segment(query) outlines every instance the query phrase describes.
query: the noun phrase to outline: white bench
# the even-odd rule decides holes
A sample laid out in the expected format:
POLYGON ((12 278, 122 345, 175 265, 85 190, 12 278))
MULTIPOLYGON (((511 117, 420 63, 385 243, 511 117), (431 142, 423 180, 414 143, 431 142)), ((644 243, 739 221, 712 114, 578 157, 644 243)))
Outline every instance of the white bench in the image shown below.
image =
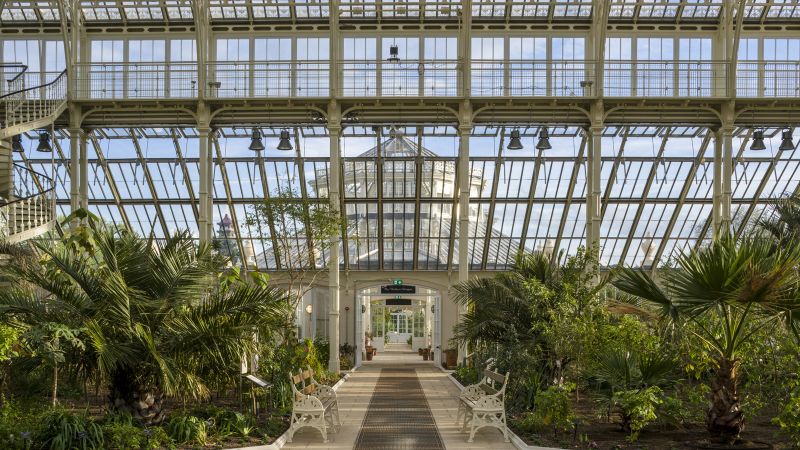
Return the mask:
POLYGON ((321 432, 324 442, 328 443, 327 432, 329 427, 335 432, 337 428, 342 425, 339 416, 337 397, 335 392, 331 387, 318 383, 314 378, 314 371, 309 368, 294 375, 289 373, 294 398, 289 435, 287 441, 291 442, 296 431, 304 427, 312 427, 317 429, 321 432))
POLYGON ((466 387, 461 391, 459 398, 459 407, 456 420, 457 425, 463 420, 462 431, 469 423, 470 431, 468 442, 472 443, 476 432, 481 428, 488 426, 498 428, 504 434, 505 443, 509 441, 504 404, 506 388, 510 372, 503 375, 493 371, 488 366, 483 372, 483 377, 480 382, 466 387))

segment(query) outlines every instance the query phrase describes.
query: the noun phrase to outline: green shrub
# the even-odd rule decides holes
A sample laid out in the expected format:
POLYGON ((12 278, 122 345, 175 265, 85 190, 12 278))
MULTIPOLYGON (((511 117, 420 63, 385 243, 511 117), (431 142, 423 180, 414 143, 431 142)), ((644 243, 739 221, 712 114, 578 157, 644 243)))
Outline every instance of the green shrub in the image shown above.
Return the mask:
POLYGON ((266 440, 264 441, 269 441, 278 437, 282 435, 288 428, 288 423, 284 417, 280 416, 272 416, 267 420, 266 424, 261 427, 261 432, 266 440))
POLYGON ((795 446, 800 448, 800 389, 796 389, 792 394, 784 407, 778 415, 772 419, 772 423, 780 427, 786 434, 790 436, 793 441, 795 446))
POLYGON ((65 410, 55 409, 48 412, 43 416, 36 441, 46 448, 53 450, 70 450, 76 448, 83 450, 92 449, 104 449, 103 432, 100 425, 91 420, 86 414, 75 414, 65 410))
POLYGON ((167 424, 166 429, 170 437, 180 444, 187 443, 195 443, 205 447, 209 442, 209 432, 213 425, 213 419, 208 419, 204 420, 192 415, 186 414, 172 417, 167 424))
POLYGON ((169 449, 171 450, 176 448, 174 440, 170 437, 164 429, 160 427, 154 427, 150 428, 145 428, 142 432, 145 437, 145 441, 142 450, 156 450, 169 449))
POLYGON ((522 418, 516 424, 521 431, 528 433, 535 433, 550 430, 554 432, 565 431, 569 430, 573 428, 576 417, 573 410, 570 394, 575 385, 566 385, 564 386, 550 386, 546 390, 538 392, 535 396, 535 409, 531 412, 523 414, 522 418))
POLYGON ((256 430, 254 421, 249 417, 239 412, 231 411, 225 411, 224 413, 217 416, 216 419, 216 429, 218 433, 225 435, 236 435, 245 438, 251 435, 256 430))
POLYGON ((457 380, 463 385, 466 386, 477 383, 480 379, 481 374, 479 368, 472 366, 467 366, 459 365, 453 373, 453 377, 457 380))
POLYGON ((23 409, 16 400, 0 397, 0 448, 11 450, 19 450, 28 449, 33 447, 34 431, 38 429, 40 412, 36 409, 27 408, 23 409))
POLYGON ((143 448, 146 440, 143 430, 130 423, 118 422, 111 421, 102 426, 103 437, 105 444, 105 448, 109 450, 139 450, 143 448))
POLYGON ((630 433, 628 440, 632 442, 636 441, 642 429, 648 424, 657 420, 656 410, 657 406, 663 402, 661 398, 662 392, 660 388, 653 386, 648 388, 637 389, 617 392, 613 395, 613 403, 619 408, 622 419, 622 426, 623 430, 630 433))

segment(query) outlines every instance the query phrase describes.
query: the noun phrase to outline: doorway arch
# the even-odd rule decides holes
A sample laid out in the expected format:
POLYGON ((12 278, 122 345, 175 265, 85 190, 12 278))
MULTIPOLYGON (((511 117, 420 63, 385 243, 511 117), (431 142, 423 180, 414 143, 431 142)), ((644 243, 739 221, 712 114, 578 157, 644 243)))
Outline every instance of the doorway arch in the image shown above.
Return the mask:
MULTIPOLYGON (((442 332, 441 328, 442 300, 441 291, 434 287, 416 284, 416 292, 412 294, 381 294, 381 287, 386 283, 366 286, 357 290, 355 296, 355 337, 355 349, 356 365, 360 365, 365 357, 366 333, 371 333, 373 342, 379 339, 384 340, 388 339, 386 322, 372 320, 380 307, 382 315, 385 308, 412 311, 410 333, 405 329, 412 341, 411 349, 430 347, 432 351, 434 364, 441 366, 441 348, 442 332), (376 329, 376 326, 383 326, 381 330, 376 329), (424 327, 421 333, 420 324, 424 327), (420 321, 421 314, 424 318, 420 321)), ((403 334, 398 333, 402 339, 403 334)))

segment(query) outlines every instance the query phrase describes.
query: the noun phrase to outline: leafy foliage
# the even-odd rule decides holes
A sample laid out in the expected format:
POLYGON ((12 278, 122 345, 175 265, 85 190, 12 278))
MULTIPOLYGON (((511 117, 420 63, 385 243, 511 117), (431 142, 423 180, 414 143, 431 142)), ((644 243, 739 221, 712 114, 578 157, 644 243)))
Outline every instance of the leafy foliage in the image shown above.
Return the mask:
POLYGON ((621 414, 622 420, 621 424, 624 431, 630 432, 628 439, 632 442, 637 440, 642 429, 648 424, 653 422, 657 419, 656 410, 657 406, 663 402, 661 398, 662 392, 660 388, 656 386, 646 388, 629 390, 616 392, 613 398, 614 403, 619 409, 621 414))
MULTIPOLYGON (((208 381, 225 374, 235 375, 241 355, 254 351, 253 331, 260 329, 269 337, 269 318, 281 314, 283 292, 273 287, 238 281, 223 289, 217 287, 218 274, 224 270, 224 259, 214 255, 207 246, 196 247, 189 233, 179 232, 158 243, 142 239, 129 232, 101 227, 89 221, 89 230, 68 236, 64 242, 54 244, 40 243, 41 260, 22 259, 7 267, 18 281, 13 288, 0 292, 0 310, 15 323, 25 324, 32 330, 52 330, 48 324, 57 324, 62 335, 69 329, 72 337, 79 335, 87 347, 74 358, 73 365, 82 369, 88 379, 95 374, 111 384, 112 397, 130 405, 142 398, 152 398, 157 407, 162 393, 192 399, 205 398, 209 393, 208 381), (33 287, 52 294, 45 298, 33 287), (75 235, 80 236, 80 244, 74 243, 75 235)), ((29 342, 38 342, 31 331, 29 342)), ((111 405, 118 409, 120 402, 111 405)))
POLYGON ((41 442, 43 446, 52 450, 69 450, 76 448, 84 450, 89 449, 104 449, 103 432, 100 425, 90 419, 87 414, 77 414, 61 409, 53 409, 45 414, 42 419, 42 425, 38 432, 37 441, 41 442))

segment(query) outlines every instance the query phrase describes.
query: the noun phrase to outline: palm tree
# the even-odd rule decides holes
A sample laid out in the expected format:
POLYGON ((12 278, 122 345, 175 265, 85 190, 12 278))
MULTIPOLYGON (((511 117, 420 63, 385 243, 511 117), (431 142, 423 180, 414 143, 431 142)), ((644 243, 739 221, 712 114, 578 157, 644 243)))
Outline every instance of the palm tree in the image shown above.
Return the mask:
POLYGON ((786 197, 775 200, 770 206, 772 214, 770 215, 765 214, 766 218, 760 219, 757 223, 758 227, 766 232, 779 242, 783 242, 800 238, 800 196, 796 195, 786 197))
POLYGON ((800 311, 800 278, 796 269, 800 256, 800 245, 775 246, 773 240, 750 236, 739 240, 724 234, 706 247, 684 253, 676 258, 676 268, 663 271, 658 282, 647 271, 631 268, 623 269, 613 284, 621 290, 655 305, 663 317, 678 324, 691 324, 690 329, 710 351, 716 363, 715 372, 710 384, 710 407, 707 413, 707 429, 714 435, 727 442, 737 441, 744 426, 744 416, 739 399, 738 373, 743 347, 760 328, 780 320, 791 322, 794 314, 800 311))
POLYGON ((567 258, 562 254, 555 258, 544 252, 521 253, 516 257, 514 266, 507 272, 500 273, 490 278, 475 278, 454 286, 454 301, 468 307, 465 316, 454 328, 454 340, 478 348, 482 347, 491 352, 499 350, 533 354, 542 362, 542 374, 544 379, 559 385, 563 381, 565 368, 570 361, 570 356, 559 350, 554 342, 549 342, 543 330, 560 302, 574 302, 569 309, 570 314, 581 315, 589 299, 594 298, 606 281, 594 282, 596 266, 591 253, 581 249, 576 256, 567 258))
POLYGON ((130 232, 99 227, 90 222, 90 227, 71 233, 57 244, 37 244, 42 259, 17 258, 6 268, 16 280, 11 289, 0 291, 0 312, 20 324, 47 322, 66 323, 84 330, 83 339, 86 343, 83 366, 94 368, 101 379, 109 384, 109 403, 113 409, 129 412, 146 425, 157 424, 164 419, 163 399, 166 395, 200 400, 209 394, 208 382, 221 374, 236 373, 243 354, 254 349, 253 334, 269 320, 278 315, 283 293, 269 286, 240 282, 224 288, 218 286, 224 259, 214 255, 206 244, 197 247, 188 233, 179 232, 158 243, 143 239, 130 232))

